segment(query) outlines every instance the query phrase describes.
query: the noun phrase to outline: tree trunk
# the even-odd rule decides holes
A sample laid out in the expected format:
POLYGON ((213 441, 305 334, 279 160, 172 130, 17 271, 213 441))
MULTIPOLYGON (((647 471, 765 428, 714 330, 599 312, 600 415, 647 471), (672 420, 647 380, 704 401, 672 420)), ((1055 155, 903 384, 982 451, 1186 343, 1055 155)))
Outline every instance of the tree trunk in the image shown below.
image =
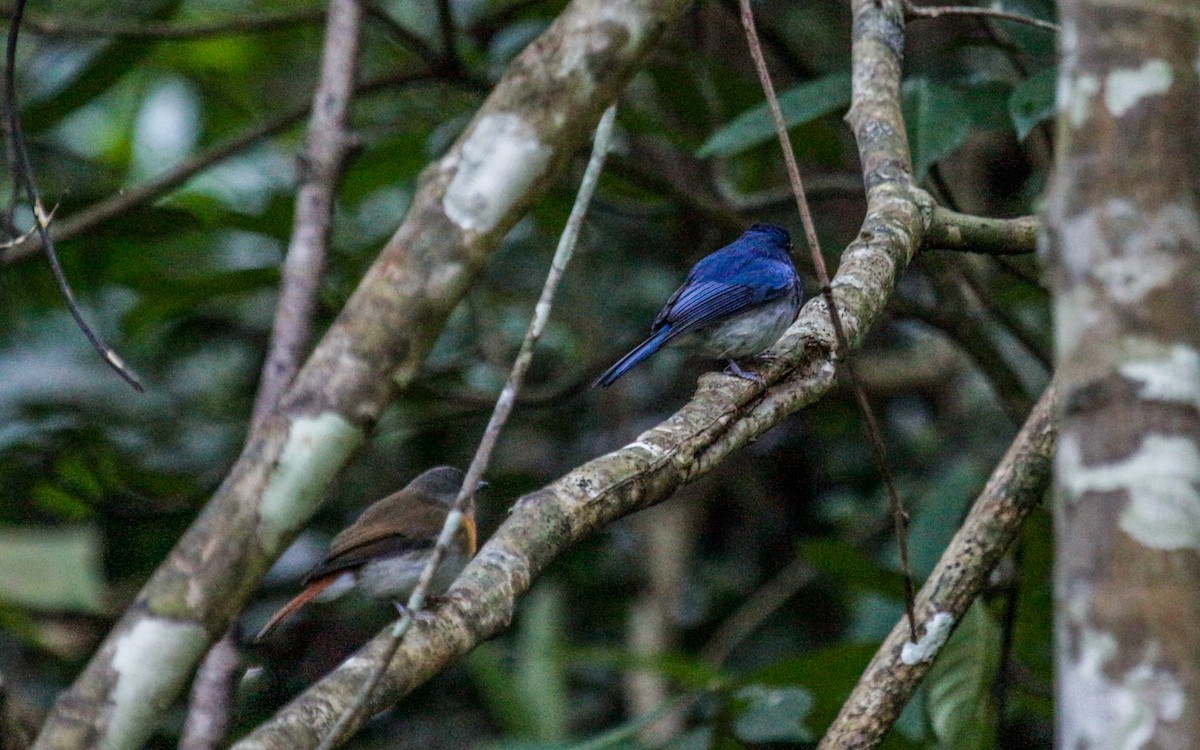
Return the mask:
POLYGON ((1069 748, 1192 748, 1200 746, 1200 253, 1200 6, 1193 0, 1118 3, 1104 0, 1063 1, 1062 59, 1059 84, 1059 153, 1047 210, 1048 247, 1053 265, 1061 415, 1056 472, 1057 571, 1056 603, 1058 747, 1069 748))

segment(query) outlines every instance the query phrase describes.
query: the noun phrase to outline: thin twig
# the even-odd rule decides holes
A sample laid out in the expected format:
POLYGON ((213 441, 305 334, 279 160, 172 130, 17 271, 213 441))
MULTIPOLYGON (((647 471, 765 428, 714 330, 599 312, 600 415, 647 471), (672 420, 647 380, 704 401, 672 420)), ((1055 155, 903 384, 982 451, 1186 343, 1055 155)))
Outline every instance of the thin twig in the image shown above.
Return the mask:
POLYGON ((907 1, 904 6, 906 16, 913 18, 937 18, 943 16, 968 16, 992 18, 1020 23, 1056 33, 1061 30, 1058 24, 1024 15, 992 8, 968 6, 917 6, 907 1))
MULTIPOLYGON (((141 21, 133 23, 109 19, 93 20, 39 16, 26 19, 25 24, 29 31, 48 37, 93 37, 136 40, 181 41, 272 32, 299 26, 317 25, 326 19, 326 11, 323 6, 289 13, 277 13, 223 20, 186 23, 141 21)), ((442 62, 440 54, 423 37, 400 24, 383 10, 372 3, 363 3, 366 16, 383 28, 386 33, 417 56, 432 64, 442 62)), ((0 9, 0 18, 12 16, 12 9, 0 9)))
POLYGON ((273 409, 297 372, 310 343, 319 290, 325 268, 332 226, 335 191, 353 141, 347 132, 347 118, 356 78, 363 14, 360 0, 333 0, 330 5, 323 49, 320 80, 313 96, 312 112, 302 165, 301 183, 297 192, 294 224, 282 272, 281 285, 269 350, 264 361, 252 421, 256 424, 273 409))
MULTIPOLYGON (((186 158, 160 176, 116 193, 87 207, 57 223, 54 233, 56 241, 65 241, 81 235, 101 224, 137 207, 149 204, 181 185, 203 170, 265 139, 283 132, 306 117, 312 109, 307 103, 209 149, 186 158)), ((355 93, 360 94, 393 89, 402 85, 430 80, 435 75, 428 71, 386 73, 356 86, 355 93)), ((3 263, 12 264, 33 257, 42 247, 40 242, 27 242, 18 246, 3 256, 3 263)))
POLYGON ((438 21, 441 43, 441 53, 446 63, 456 68, 458 67, 458 59, 456 39, 457 31, 450 0, 437 0, 438 21))
POLYGON ((534 315, 507 381, 497 400, 494 411, 467 472, 460 493, 447 517, 436 544, 416 586, 405 605, 403 614, 390 631, 384 652, 353 701, 322 739, 316 750, 330 750, 353 720, 365 707, 413 621, 414 613, 423 609, 432 580, 461 522, 468 498, 474 494, 485 471, 502 429, 510 414, 533 356, 533 351, 545 328, 558 284, 573 254, 583 220, 599 179, 611 140, 616 110, 614 104, 606 110, 597 127, 592 152, 573 207, 563 231, 540 297, 535 307, 534 315))
POLYGON ((223 745, 228 728, 234 688, 240 664, 235 628, 230 629, 223 637, 212 646, 197 672, 189 702, 188 711, 179 744, 179 750, 216 750, 223 745))
MULTIPOLYGON (((313 8, 287 13, 276 13, 223 20, 188 23, 143 21, 130 23, 124 21, 103 19, 93 20, 40 16, 28 17, 24 23, 29 32, 48 37, 103 37, 119 39, 168 40, 187 40, 226 36, 255 34, 320 23, 326 14, 324 8, 313 8)), ((13 17, 15 8, 0 9, 0 18, 13 17)))
POLYGON ((735 647, 761 626, 764 621, 784 604, 802 588, 815 578, 815 570, 804 557, 796 557, 782 570, 751 594, 732 615, 724 620, 700 650, 700 661, 716 666, 723 664, 735 647))
POLYGON ((960 264, 954 268, 972 291, 982 309, 998 321, 1001 325, 1043 368, 1047 372, 1054 372, 1053 356, 1038 338, 1034 331, 1030 330, 1008 307, 1002 304, 978 276, 977 269, 968 264, 960 264))
POLYGON ((853 367, 851 351, 838 308, 833 297, 833 291, 805 194, 801 177, 782 113, 757 35, 750 0, 741 0, 741 16, 751 54, 772 115, 814 266, 829 313, 841 357, 837 358, 845 371, 848 385, 866 421, 867 437, 890 500, 902 568, 905 581, 905 604, 913 642, 918 638, 913 608, 914 589, 906 533, 907 515, 897 489, 878 421, 853 367))
POLYGON ((29 205, 34 214, 35 225, 56 282, 69 310, 77 325, 91 344, 113 370, 138 392, 143 392, 144 388, 137 376, 88 324, 83 317, 60 263, 49 230, 50 216, 45 210, 36 186, 35 178, 25 145, 17 104, 15 81, 15 59, 18 36, 26 0, 17 0, 8 34, 6 55, 4 108, 7 118, 14 174, 24 191, 29 205))

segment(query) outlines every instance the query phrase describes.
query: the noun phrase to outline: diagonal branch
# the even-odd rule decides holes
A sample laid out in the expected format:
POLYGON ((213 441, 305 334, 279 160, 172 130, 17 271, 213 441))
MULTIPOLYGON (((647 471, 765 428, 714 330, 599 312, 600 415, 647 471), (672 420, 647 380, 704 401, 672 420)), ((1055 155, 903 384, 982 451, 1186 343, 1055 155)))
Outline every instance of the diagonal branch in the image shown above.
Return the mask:
POLYGON ((312 111, 295 206, 295 219, 282 271, 281 284, 269 350, 265 359, 253 411, 253 420, 256 424, 276 405, 298 370, 310 345, 319 289, 324 272, 332 228, 335 193, 347 157, 353 144, 347 129, 348 112, 356 78, 363 12, 360 0, 333 0, 330 5, 319 83, 313 98, 312 111))
POLYGON ((894 626, 817 748, 821 750, 866 750, 878 746, 911 697, 952 630, 987 583, 989 575, 1018 534, 1023 520, 1040 502, 1050 483, 1055 440, 1054 407, 1055 390, 1052 385, 1045 391, 930 576, 918 594, 916 611, 926 630, 918 644, 908 643, 908 627, 903 620, 894 626))

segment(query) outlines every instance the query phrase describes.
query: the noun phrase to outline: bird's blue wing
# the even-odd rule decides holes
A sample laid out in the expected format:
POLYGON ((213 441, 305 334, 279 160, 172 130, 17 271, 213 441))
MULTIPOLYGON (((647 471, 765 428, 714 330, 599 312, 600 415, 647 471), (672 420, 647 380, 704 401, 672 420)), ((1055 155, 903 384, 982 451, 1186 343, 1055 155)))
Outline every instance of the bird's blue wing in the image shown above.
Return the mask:
POLYGON ((698 266, 689 278, 670 299, 654 322, 654 329, 669 323, 675 336, 690 329, 701 328, 757 306, 783 297, 793 289, 795 274, 785 266, 759 260, 752 264, 725 264, 725 269, 714 269, 698 266))
POLYGON ((670 324, 675 336, 694 328, 699 328, 735 315, 754 306, 758 302, 756 290, 746 285, 709 281, 688 284, 681 288, 661 313, 655 325, 670 324))

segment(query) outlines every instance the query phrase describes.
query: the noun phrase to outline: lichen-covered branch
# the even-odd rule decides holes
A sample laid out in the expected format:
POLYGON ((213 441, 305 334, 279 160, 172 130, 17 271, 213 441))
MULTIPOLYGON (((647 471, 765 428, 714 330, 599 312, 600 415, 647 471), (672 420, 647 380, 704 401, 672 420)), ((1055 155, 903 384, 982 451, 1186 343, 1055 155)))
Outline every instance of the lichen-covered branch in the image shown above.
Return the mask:
POLYGON ((1050 483, 1055 439, 1054 418, 1054 386, 1045 391, 964 521, 918 594, 916 610, 922 637, 916 644, 910 643, 907 622, 901 621, 894 626, 818 746, 819 750, 866 750, 878 746, 907 703, 953 629, 986 584, 990 573, 1017 535, 1024 517, 1039 503, 1050 483))
POLYGON ((1036 253, 1038 235, 1041 223, 1037 217, 1023 217, 1012 219, 995 219, 959 213, 940 206, 935 209, 925 243, 926 250, 952 250, 994 255, 1018 255, 1036 253))
POLYGON ((139 747, 180 691, 209 644, 226 630, 269 566, 311 516, 333 478, 361 443, 397 386, 412 379, 445 320, 501 238, 590 134, 601 113, 624 85, 666 25, 684 9, 684 0, 576 0, 511 65, 457 143, 422 175, 407 216, 274 410, 251 432, 243 452, 208 505, 145 586, 72 687, 59 698, 36 743, 39 748, 107 747, 116 750, 139 747))

